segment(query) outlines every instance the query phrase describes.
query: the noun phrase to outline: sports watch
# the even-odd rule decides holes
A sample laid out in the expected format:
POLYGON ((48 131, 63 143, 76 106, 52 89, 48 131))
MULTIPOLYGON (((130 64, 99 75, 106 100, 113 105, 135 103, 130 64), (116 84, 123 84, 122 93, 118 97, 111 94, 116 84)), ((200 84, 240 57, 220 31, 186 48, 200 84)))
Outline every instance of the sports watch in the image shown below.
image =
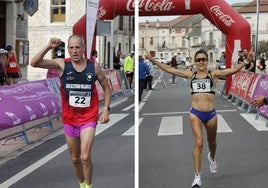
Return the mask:
POLYGON ((105 105, 104 109, 108 111, 109 113, 111 109, 109 108, 111 107, 106 107, 105 105))

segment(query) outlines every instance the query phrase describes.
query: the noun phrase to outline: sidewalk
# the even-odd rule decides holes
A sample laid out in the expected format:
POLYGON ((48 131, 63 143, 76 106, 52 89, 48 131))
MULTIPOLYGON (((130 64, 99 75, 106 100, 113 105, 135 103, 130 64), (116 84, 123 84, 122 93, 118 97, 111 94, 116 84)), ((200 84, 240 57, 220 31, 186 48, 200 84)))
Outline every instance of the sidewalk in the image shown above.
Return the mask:
MULTIPOLYGON (((37 146, 48 140, 57 136, 61 134, 64 134, 63 129, 61 118, 58 120, 59 119, 55 119, 51 122, 53 122, 53 126, 54 132, 51 133, 48 127, 44 126, 41 128, 35 129, 31 129, 27 131, 26 131, 29 142, 29 144, 24 143, 24 141, 22 138, 18 137, 15 139, 11 139, 5 142, 4 146, 3 144, 3 140, 1 141, 0 148, 0 164, 4 163, 5 162, 11 158, 13 158, 28 150, 37 146)), ((121 96, 116 99, 112 99, 111 102, 111 107, 115 106, 122 102, 127 98, 130 96, 121 96)), ((103 105, 101 101, 100 104, 100 112, 102 111, 103 105)))
POLYGON ((29 139, 29 144, 24 143, 24 141, 22 138, 18 137, 15 139, 11 139, 6 141, 4 145, 3 146, 3 141, 1 141, 0 148, 0 164, 3 163, 10 158, 20 154, 21 153, 33 147, 35 147, 47 140, 56 136, 60 134, 63 134, 62 124, 61 119, 58 120, 56 119, 53 120, 53 125, 54 131, 55 132, 51 133, 48 127, 43 127, 35 129, 31 129, 27 131, 26 131, 28 139, 29 139))

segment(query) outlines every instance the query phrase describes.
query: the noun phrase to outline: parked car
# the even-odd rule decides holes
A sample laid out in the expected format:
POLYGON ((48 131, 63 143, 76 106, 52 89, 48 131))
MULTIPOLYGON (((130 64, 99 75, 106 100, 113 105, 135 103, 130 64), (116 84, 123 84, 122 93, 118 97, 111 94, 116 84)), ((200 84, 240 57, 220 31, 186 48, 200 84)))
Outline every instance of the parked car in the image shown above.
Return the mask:
POLYGON ((170 61, 164 58, 155 57, 156 60, 160 62, 165 64, 170 65, 170 61))

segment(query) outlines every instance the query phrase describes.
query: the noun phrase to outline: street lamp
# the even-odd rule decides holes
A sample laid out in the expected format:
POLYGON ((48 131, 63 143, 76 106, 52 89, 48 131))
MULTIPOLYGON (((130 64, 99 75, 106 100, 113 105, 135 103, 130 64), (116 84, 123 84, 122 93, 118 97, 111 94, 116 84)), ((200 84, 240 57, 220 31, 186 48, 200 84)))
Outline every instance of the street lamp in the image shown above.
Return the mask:
POLYGON ((147 49, 146 46, 148 40, 147 39, 147 35, 149 24, 149 20, 146 20, 145 27, 145 33, 144 42, 143 46, 144 44, 143 48, 147 49))
POLYGON ((158 57, 160 57, 159 50, 159 32, 160 22, 158 18, 156 22, 157 34, 157 42, 158 40, 157 45, 158 57))
POLYGON ((255 60, 254 64, 255 62, 255 66, 256 68, 256 63, 258 56, 258 41, 259 27, 259 5, 260 1, 258 0, 256 0, 256 9, 257 19, 256 24, 257 22, 256 27, 256 31, 255 46, 255 60))

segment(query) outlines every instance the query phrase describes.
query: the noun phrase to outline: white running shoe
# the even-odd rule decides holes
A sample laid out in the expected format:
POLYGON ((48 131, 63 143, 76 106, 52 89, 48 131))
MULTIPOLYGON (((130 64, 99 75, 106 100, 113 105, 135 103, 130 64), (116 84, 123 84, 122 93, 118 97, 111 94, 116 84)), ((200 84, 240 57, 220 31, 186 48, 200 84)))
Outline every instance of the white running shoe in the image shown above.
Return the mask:
POLYGON ((218 166, 215 159, 214 160, 211 158, 210 151, 207 156, 208 161, 210 162, 210 166, 209 166, 211 174, 212 173, 217 173, 218 169, 218 166))
POLYGON ((198 173, 198 175, 195 175, 192 185, 192 188, 197 188, 201 187, 202 183, 201 181, 201 177, 198 173))

